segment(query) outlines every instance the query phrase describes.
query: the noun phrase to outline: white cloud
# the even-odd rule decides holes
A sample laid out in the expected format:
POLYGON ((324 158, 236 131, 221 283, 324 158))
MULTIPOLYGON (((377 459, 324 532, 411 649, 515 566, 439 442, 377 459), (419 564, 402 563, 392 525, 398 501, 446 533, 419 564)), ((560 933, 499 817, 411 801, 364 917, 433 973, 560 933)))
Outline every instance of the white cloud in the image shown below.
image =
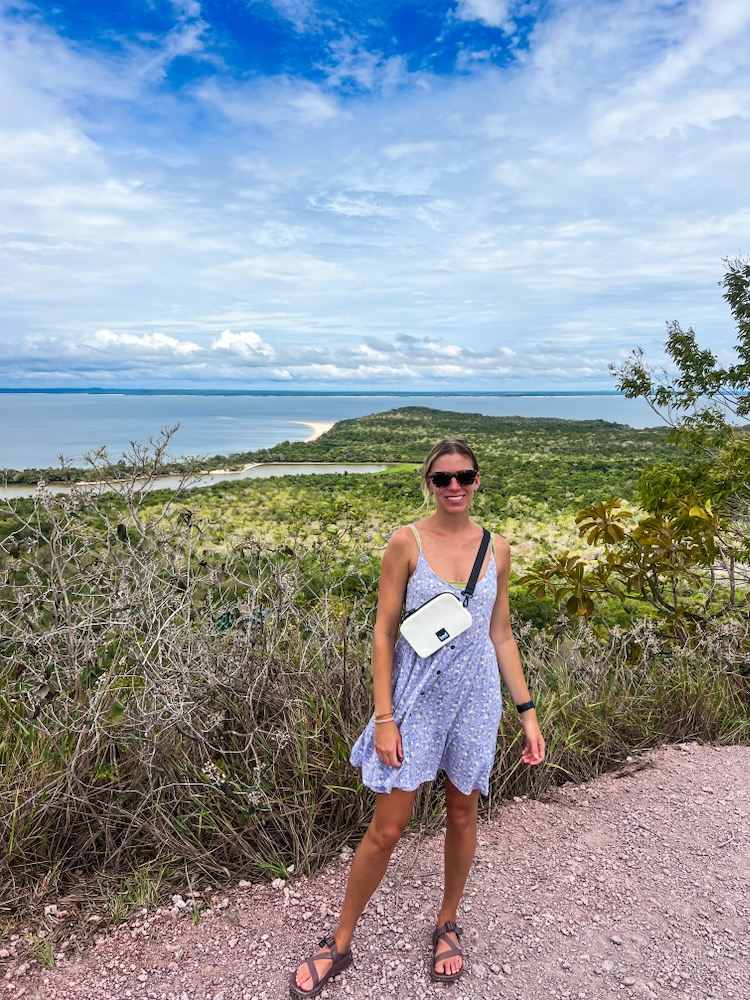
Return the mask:
POLYGON ((123 332, 117 332, 107 329, 100 329, 95 332, 92 341, 87 345, 95 349, 104 348, 108 350, 115 349, 121 352, 144 354, 163 354, 181 356, 187 356, 201 351, 201 347, 194 342, 181 340, 170 336, 159 333, 134 334, 123 332))
MULTIPOLYGON (((78 342, 57 336, 29 338, 24 346, 22 363, 16 370, 18 379, 41 377, 41 373, 67 370, 71 377, 114 380, 155 377, 162 371, 163 356, 168 356, 172 379, 215 380, 245 383, 248 377, 260 376, 269 381, 385 383, 420 380, 426 382, 436 379, 478 383, 488 374, 517 376, 528 374, 531 369, 556 377, 561 359, 555 340, 535 342, 531 360, 504 347, 494 351, 467 350, 435 337, 400 334, 390 342, 371 338, 351 344, 334 344, 328 347, 300 342, 275 347, 254 332, 225 330, 201 344, 156 332, 146 334, 102 329, 78 342)), ((594 359, 595 370, 600 374, 606 370, 607 358, 594 359)), ((0 373, 7 361, 0 349, 0 373)), ((596 350, 590 337, 579 341, 596 350)), ((571 342, 575 342, 575 331, 570 331, 571 342)))
POLYGON ((227 328, 212 344, 212 349, 236 354, 244 358, 254 358, 273 359, 274 351, 270 344, 266 343, 258 334, 252 331, 242 331, 235 333, 227 328))
POLYGON ((270 2, 280 15, 292 23, 292 24, 299 33, 306 30, 314 19, 314 8, 312 0, 270 0, 270 2))
POLYGON ((510 5, 509 0, 458 0, 455 16, 460 20, 471 21, 478 21, 490 27, 501 28, 505 26, 509 20, 509 11, 510 5))
POLYGON ((334 87, 340 87, 345 84, 352 84, 367 91, 377 91, 383 94, 391 93, 410 79, 415 83, 423 78, 422 74, 409 72, 405 58, 399 55, 387 57, 381 52, 368 50, 358 43, 356 39, 346 36, 331 44, 330 49, 332 62, 323 65, 328 85, 334 87))
POLYGON ((373 347, 366 343, 362 343, 355 347, 353 353, 360 355, 367 361, 382 361, 388 359, 388 353, 373 347))
POLYGON ((323 125, 336 118, 341 112, 336 98, 312 83, 281 76, 246 84, 224 83, 211 79, 199 85, 195 91, 200 100, 216 109, 229 120, 236 124, 245 126, 255 124, 273 128, 281 126, 314 127, 323 125))
POLYGON ((396 202, 383 193, 369 192, 355 192, 339 191, 337 192, 316 194, 310 197, 309 202, 310 207, 316 211, 328 212, 352 218, 374 217, 389 218, 399 218, 399 209, 396 202))

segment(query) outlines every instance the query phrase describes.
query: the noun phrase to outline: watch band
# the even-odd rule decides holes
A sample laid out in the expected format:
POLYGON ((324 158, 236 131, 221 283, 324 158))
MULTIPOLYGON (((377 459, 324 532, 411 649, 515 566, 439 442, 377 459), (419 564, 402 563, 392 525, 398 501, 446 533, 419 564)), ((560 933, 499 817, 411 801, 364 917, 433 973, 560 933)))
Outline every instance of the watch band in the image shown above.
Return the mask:
POLYGON ((533 700, 530 700, 526 702, 521 704, 516 704, 515 706, 519 714, 530 709, 535 707, 535 704, 533 700))

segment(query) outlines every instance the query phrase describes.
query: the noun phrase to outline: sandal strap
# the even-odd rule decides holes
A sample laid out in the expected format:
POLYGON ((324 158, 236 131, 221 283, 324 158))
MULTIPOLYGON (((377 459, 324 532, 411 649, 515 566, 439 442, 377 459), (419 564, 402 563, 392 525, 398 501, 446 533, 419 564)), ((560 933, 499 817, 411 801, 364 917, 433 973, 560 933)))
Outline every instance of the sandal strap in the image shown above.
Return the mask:
POLYGON ((463 933, 463 928, 458 925, 455 921, 447 921, 442 925, 433 929, 433 940, 444 939, 446 934, 449 932, 454 932, 459 939, 463 933))
POLYGON ((438 952, 436 948, 435 953, 435 961, 440 961, 446 958, 452 957, 454 956, 463 957, 463 951, 452 946, 451 948, 438 952))
POLYGON ((306 959, 306 963, 310 971, 311 976, 313 979, 313 988, 317 987, 320 981, 320 976, 315 965, 315 959, 319 956, 312 956, 306 959))
POLYGON ((441 941, 449 945, 449 949, 440 952, 441 957, 448 955, 448 954, 463 955, 463 952, 460 946, 455 945, 446 935, 440 935, 434 946, 434 951, 437 955, 437 947, 439 942, 441 941))

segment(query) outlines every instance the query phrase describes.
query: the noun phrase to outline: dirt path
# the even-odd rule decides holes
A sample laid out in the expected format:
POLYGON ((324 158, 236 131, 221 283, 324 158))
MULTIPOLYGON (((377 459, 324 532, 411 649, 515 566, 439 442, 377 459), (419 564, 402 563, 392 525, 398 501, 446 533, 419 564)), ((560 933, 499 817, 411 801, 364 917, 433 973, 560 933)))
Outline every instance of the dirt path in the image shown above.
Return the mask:
MULTIPOLYGON (((688 1000, 750 996, 750 747, 715 748, 692 743, 661 748, 587 785, 566 785, 545 801, 514 801, 503 806, 493 821, 480 825, 478 850, 459 919, 466 932, 467 971, 457 985, 431 984, 427 972, 429 937, 442 886, 442 837, 402 839, 385 879, 361 919, 353 945, 355 965, 327 988, 323 996, 368 1000, 375 997, 540 1000, 648 997, 688 1000)), ((48 971, 35 966, 18 974, 18 965, 0 957, 0 996, 63 1000, 268 1000, 288 996, 286 976, 335 918, 349 865, 342 859, 313 879, 298 879, 289 886, 240 886, 217 900, 197 926, 184 911, 158 910, 102 935, 96 946, 48 971)))

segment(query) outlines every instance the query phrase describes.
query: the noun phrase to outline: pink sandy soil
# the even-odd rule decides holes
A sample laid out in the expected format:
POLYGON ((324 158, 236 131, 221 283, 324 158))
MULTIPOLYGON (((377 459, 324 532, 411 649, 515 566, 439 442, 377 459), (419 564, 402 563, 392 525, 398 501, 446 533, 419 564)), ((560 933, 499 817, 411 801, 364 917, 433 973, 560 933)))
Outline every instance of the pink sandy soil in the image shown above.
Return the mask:
MULTIPOLYGON (((354 1000, 443 996, 476 1000, 607 1000, 624 997, 694 1000, 713 998, 750 1000, 750 747, 685 743, 644 752, 619 769, 580 785, 566 784, 539 801, 522 799, 502 803, 490 820, 480 821, 478 849, 458 918, 465 931, 466 973, 454 986, 429 981, 430 936, 442 889, 442 835, 406 834, 395 851, 386 877, 368 905, 353 940, 354 965, 327 987, 322 996, 354 1000)), ((347 853, 312 878, 294 878, 286 885, 239 885, 214 896, 197 925, 180 904, 142 912, 84 945, 73 935, 51 971, 24 956, 22 938, 0 949, 0 997, 48 1000, 271 1000, 288 996, 287 975, 316 945, 316 939, 334 925, 351 861, 347 853)))

